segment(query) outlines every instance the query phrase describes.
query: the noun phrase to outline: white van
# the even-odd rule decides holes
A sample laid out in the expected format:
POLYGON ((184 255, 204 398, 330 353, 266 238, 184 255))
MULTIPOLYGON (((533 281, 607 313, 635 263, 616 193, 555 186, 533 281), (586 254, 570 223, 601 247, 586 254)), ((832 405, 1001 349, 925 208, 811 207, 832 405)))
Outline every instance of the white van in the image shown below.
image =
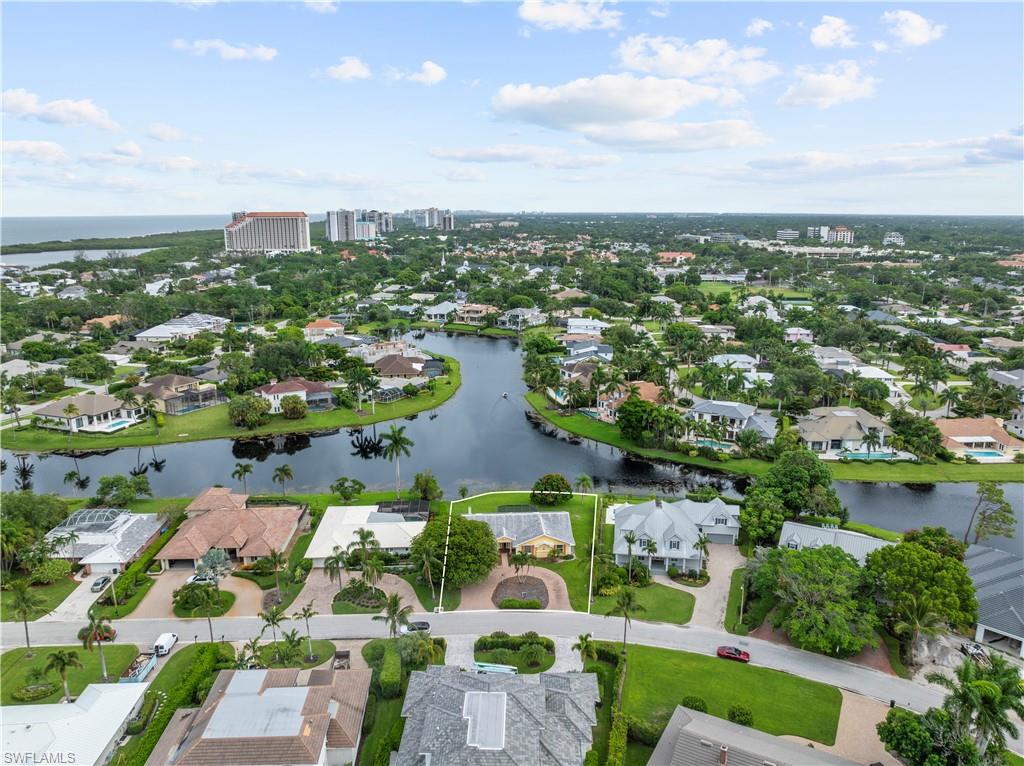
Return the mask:
POLYGON ((154 644, 154 651, 157 656, 167 655, 178 639, 177 634, 171 633, 165 633, 160 635, 154 644))

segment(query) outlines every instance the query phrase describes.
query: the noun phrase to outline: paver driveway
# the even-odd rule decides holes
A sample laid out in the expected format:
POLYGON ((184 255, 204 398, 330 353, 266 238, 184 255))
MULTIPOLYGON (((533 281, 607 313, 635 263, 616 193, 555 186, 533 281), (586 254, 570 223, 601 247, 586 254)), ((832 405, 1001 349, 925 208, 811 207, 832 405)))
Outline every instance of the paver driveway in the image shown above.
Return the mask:
MULTIPOLYGON (((506 558, 503 554, 501 563, 493 569, 486 580, 462 589, 459 610, 492 610, 497 608, 492 601, 492 595, 496 587, 502 580, 516 577, 515 569, 508 565, 506 558)), ((561 576, 551 570, 534 566, 522 574, 542 580, 547 587, 549 600, 547 610, 572 610, 566 585, 561 576)))
POLYGON ((691 593, 695 598, 694 612, 689 624, 719 630, 724 629, 724 618, 727 604, 732 572, 737 568, 745 566, 746 560, 740 552, 738 546, 726 544, 710 544, 709 549, 708 569, 710 580, 704 587, 690 587, 671 580, 666 575, 656 575, 654 579, 658 582, 691 593))
MULTIPOLYGON (((334 595, 351 579, 358 579, 359 572, 342 573, 342 582, 331 582, 324 569, 315 567, 309 573, 304 587, 295 600, 295 605, 300 608, 311 601, 315 610, 321 614, 331 614, 334 595)), ((386 593, 396 593, 402 598, 403 604, 410 605, 417 611, 422 611, 423 607, 420 603, 411 585, 403 579, 393 574, 384 574, 377 586, 386 593)))
MULTIPOLYGON (((155 583, 128 619, 173 617, 173 592, 184 585, 187 578, 195 572, 189 568, 170 569, 155 577, 155 583)), ((229 576, 221 579, 219 589, 235 594, 235 601, 232 607, 224 616, 228 617, 255 616, 262 608, 263 591, 254 583, 246 579, 229 576)))

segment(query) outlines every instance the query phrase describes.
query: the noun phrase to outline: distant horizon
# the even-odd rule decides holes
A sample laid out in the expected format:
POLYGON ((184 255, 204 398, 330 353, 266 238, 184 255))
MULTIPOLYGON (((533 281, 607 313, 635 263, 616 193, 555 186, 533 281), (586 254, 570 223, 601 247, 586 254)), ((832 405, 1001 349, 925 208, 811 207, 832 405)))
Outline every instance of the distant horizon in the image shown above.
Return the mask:
MULTIPOLYGON (((890 218, 1024 218, 1024 213, 995 213, 987 214, 965 213, 905 213, 824 211, 775 212, 745 211, 740 212, 716 211, 603 210, 578 210, 512 211, 469 209, 465 210, 453 209, 454 215, 483 216, 507 216, 605 215, 706 216, 733 216, 796 217, 823 216, 857 218, 885 217, 890 218)), ((224 216, 230 222, 231 213, 212 213, 193 212, 189 213, 74 214, 55 216, 25 215, 12 215, 0 214, 0 220, 45 220, 147 218, 179 218, 224 216)), ((319 216, 321 220, 325 217, 327 209, 322 212, 305 212, 312 218, 319 216)), ((396 208, 386 212, 400 213, 404 210, 421 208, 396 208)))

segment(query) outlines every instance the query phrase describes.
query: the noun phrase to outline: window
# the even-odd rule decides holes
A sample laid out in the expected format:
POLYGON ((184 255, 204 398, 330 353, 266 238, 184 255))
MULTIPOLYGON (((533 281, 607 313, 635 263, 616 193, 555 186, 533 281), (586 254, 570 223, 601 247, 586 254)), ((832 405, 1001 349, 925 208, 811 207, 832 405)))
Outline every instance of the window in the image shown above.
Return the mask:
POLYGON ((794 550, 799 550, 799 544, 798 542, 794 540, 790 540, 787 544, 787 548, 794 550))
POLYGON ((669 542, 669 549, 672 550, 677 550, 680 548, 680 544, 678 540, 673 540, 669 542))
POLYGON ((715 526, 726 526, 728 522, 727 517, 715 517, 714 522, 715 526))
POLYGON ((648 546, 647 545, 649 541, 647 538, 642 538, 639 541, 639 545, 642 547, 648 546))

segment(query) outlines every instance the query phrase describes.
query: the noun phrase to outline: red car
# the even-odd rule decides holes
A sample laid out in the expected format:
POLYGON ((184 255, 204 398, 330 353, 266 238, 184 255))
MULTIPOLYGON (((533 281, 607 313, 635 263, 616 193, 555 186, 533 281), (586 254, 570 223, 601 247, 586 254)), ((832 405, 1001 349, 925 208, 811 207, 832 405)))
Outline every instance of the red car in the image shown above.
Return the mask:
POLYGON ((726 646, 720 646, 717 650, 717 656, 721 658, 737 661, 743 663, 747 663, 750 659, 749 653, 736 647, 726 646))

